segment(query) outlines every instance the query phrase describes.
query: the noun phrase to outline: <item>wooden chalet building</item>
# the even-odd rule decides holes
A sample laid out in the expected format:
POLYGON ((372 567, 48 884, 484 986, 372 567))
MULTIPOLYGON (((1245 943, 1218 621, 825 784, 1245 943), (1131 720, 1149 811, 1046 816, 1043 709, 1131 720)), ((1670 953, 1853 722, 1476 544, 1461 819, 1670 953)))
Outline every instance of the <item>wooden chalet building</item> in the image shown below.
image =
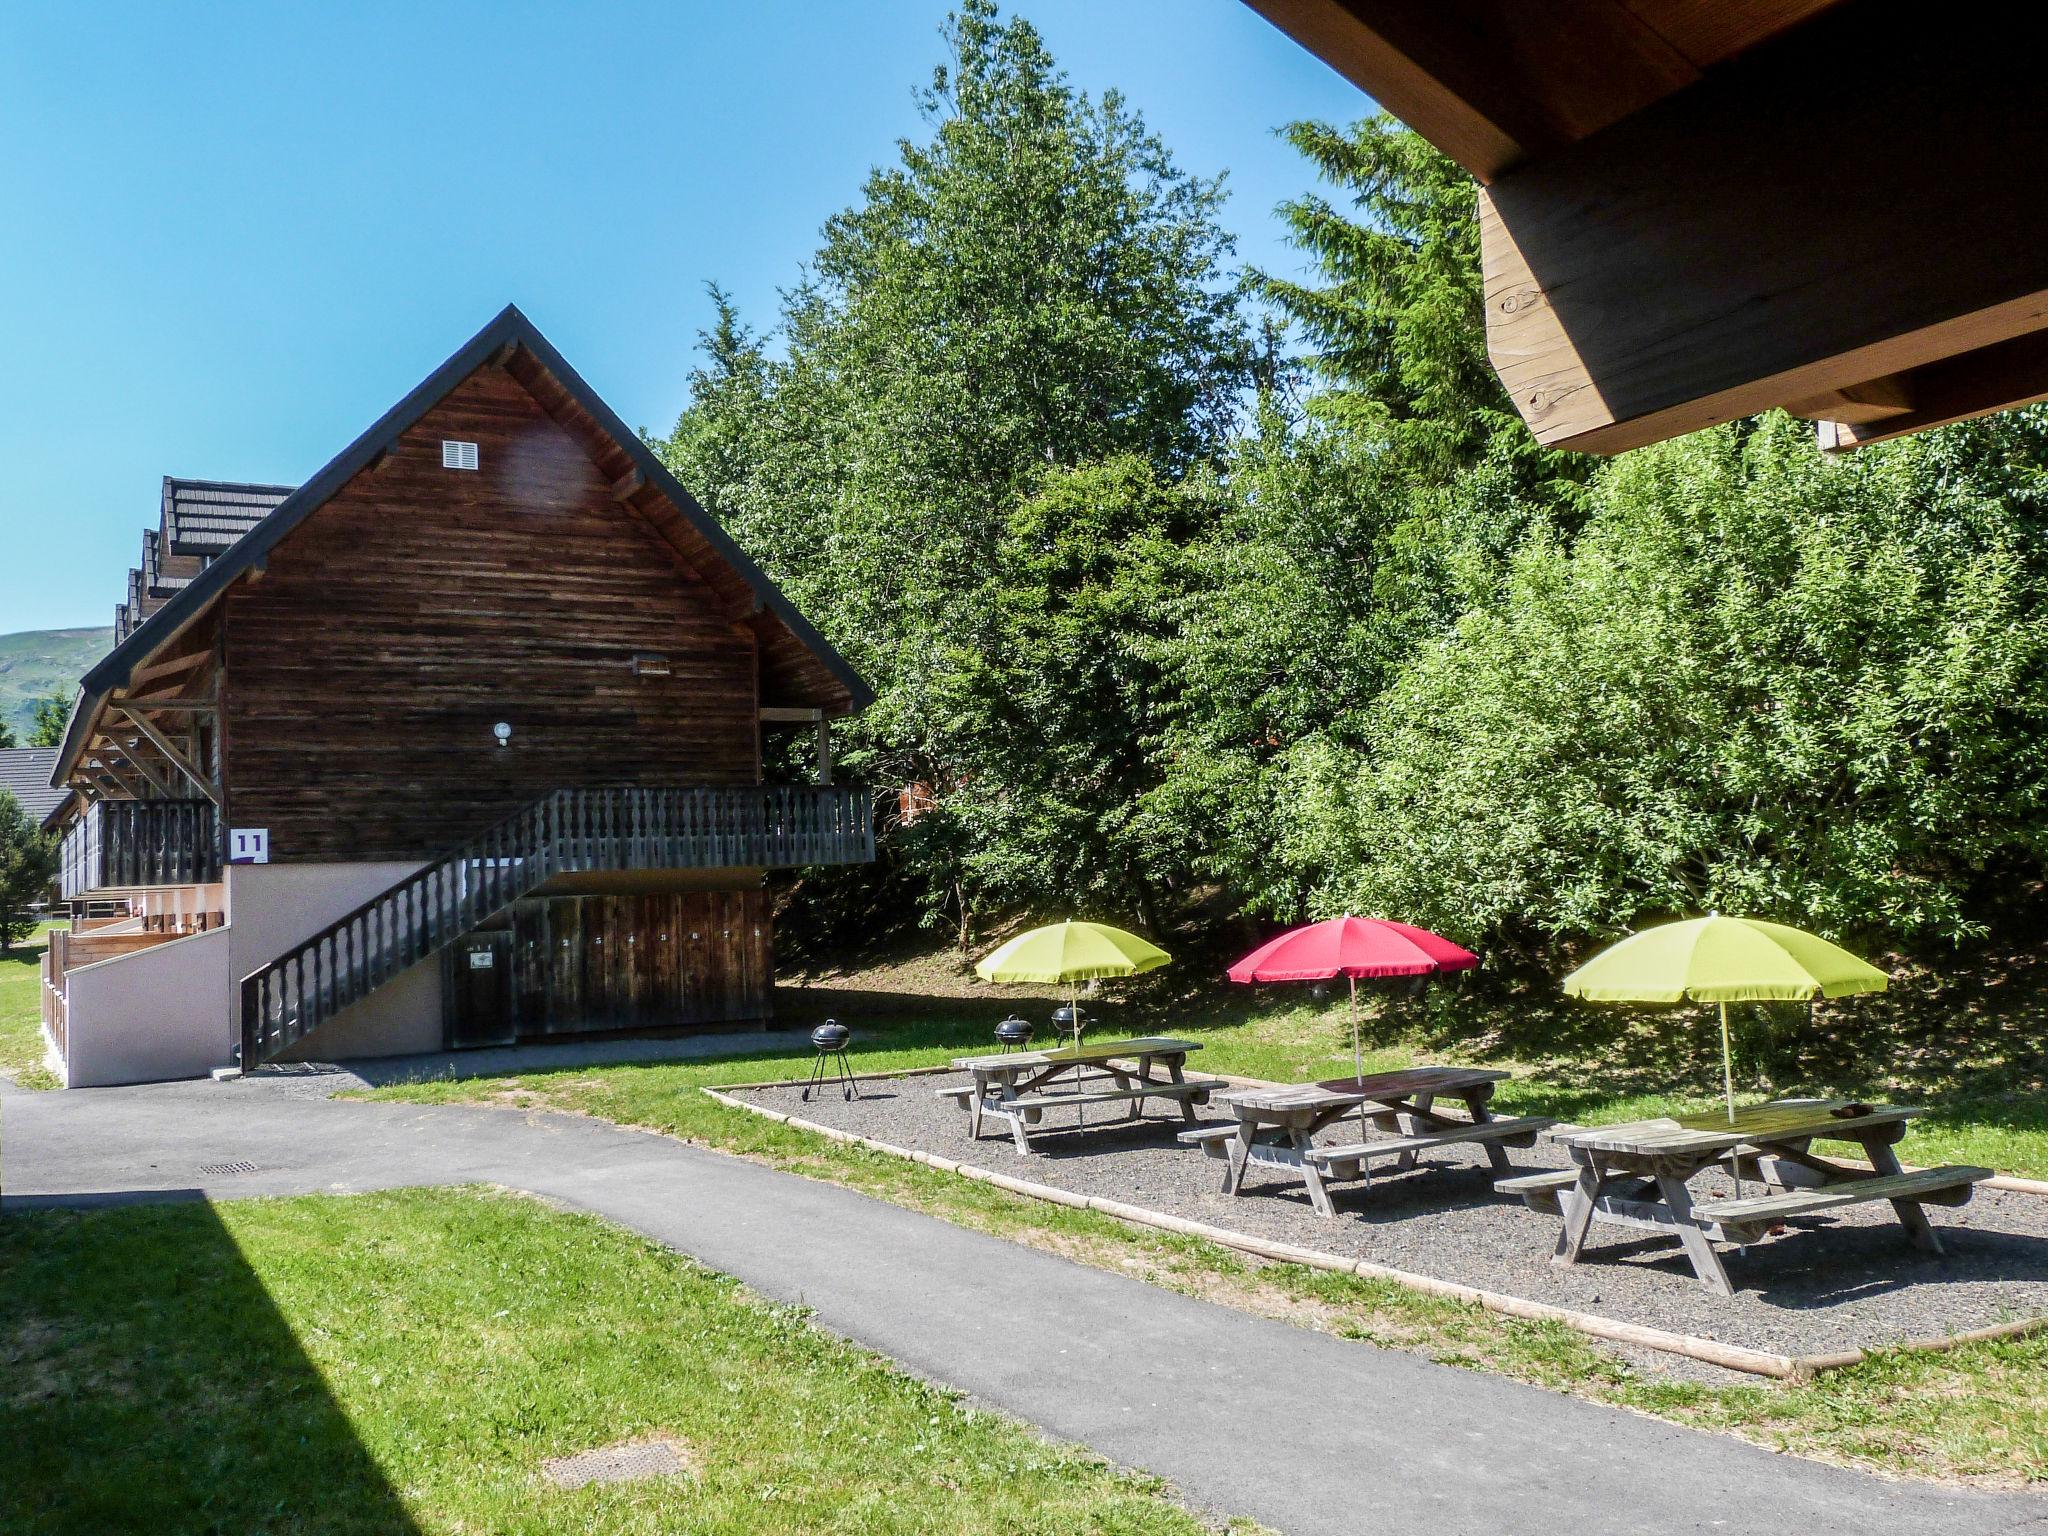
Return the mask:
POLYGON ((303 487, 171 480, 118 614, 116 648, 84 678, 50 780, 67 795, 48 820, 62 832, 61 894, 82 917, 52 944, 42 993, 45 1029, 70 1085, 150 1080, 289 1059, 333 1060, 591 1031, 760 1021, 770 1014, 772 938, 764 871, 874 857, 869 793, 832 785, 827 723, 865 707, 870 690, 517 309, 509 307, 303 487), (816 732, 816 783, 764 784, 762 732, 794 728, 816 732))

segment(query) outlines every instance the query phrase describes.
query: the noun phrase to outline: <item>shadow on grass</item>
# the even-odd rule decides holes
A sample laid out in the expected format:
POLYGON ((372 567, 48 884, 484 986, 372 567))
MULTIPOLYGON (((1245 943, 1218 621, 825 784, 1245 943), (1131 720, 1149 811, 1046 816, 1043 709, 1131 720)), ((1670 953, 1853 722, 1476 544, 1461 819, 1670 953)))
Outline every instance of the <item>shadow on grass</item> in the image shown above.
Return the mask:
POLYGON ((308 1532, 400 1536, 418 1530, 211 1206, 196 1198, 173 1204, 128 1205, 91 1211, 13 1210, 0 1217, 0 1529, 57 1533, 308 1532))
MULTIPOLYGON (((679 1030, 667 1035, 591 1036, 589 1060, 576 1059, 576 1040, 559 1036, 524 1043, 563 1053, 553 1060, 536 1053, 532 1062, 507 1061, 501 1048, 480 1052, 472 1066, 459 1053, 424 1070, 413 1058, 398 1057, 348 1062, 345 1067, 297 1066, 263 1071, 315 1076, 348 1073, 375 1087, 508 1076, 539 1079, 611 1068, 717 1066, 721 1073, 753 1063, 774 1064, 777 1077, 801 1074, 812 1053, 806 1032, 830 1016, 852 1028, 851 1066, 857 1071, 877 1070, 868 1058, 875 1053, 950 1052, 970 1055, 995 1051, 994 1024, 1017 1011, 1035 1025, 1034 1045, 1052 1045, 1051 1000, 1024 998, 935 998, 910 992, 834 989, 777 989, 776 1041, 746 1049, 687 1055, 663 1051, 663 1043, 679 1036, 716 1047, 716 1032, 679 1030)), ((1131 1018, 1128 1004, 1108 1001, 1084 1003, 1092 1038, 1111 1038, 1124 1031, 1131 1018)))

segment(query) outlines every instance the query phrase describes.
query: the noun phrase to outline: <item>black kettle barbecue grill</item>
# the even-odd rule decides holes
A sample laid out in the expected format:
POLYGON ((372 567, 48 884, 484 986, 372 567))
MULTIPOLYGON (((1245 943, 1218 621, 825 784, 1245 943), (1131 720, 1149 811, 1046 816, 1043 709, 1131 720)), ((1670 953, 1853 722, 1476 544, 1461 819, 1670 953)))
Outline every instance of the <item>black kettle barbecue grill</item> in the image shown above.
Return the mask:
POLYGON ((844 1099, 850 1101, 859 1097, 857 1083, 851 1072, 846 1052, 850 1039, 850 1029, 830 1018, 810 1031, 810 1039, 817 1052, 810 1078, 802 1092, 803 1101, 808 1102, 814 1090, 821 1091, 828 1081, 828 1063, 836 1066, 836 1080, 841 1087, 844 1099))

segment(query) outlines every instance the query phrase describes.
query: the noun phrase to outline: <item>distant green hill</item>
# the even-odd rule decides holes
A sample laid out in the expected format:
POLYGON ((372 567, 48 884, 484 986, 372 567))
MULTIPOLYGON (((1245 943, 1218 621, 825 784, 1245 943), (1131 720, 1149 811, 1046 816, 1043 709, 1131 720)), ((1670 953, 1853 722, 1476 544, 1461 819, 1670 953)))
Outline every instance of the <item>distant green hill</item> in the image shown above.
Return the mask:
POLYGON ((112 627, 93 628, 22 632, 0 636, 0 717, 10 725, 18 742, 26 744, 32 723, 34 701, 60 689, 69 698, 83 673, 112 649, 112 627))

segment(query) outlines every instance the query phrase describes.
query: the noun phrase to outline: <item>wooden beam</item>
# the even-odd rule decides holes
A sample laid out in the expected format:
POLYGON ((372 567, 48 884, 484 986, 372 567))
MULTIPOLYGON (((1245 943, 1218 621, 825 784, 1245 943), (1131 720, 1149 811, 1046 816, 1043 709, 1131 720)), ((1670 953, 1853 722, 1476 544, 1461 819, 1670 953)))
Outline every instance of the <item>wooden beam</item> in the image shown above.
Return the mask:
MULTIPOLYGON (((1505 175, 1480 194, 1488 346, 1498 372, 1539 440, 1558 446, 1610 453, 1776 406, 1807 401, 2048 328, 2048 200, 2035 196, 2023 170, 2048 158, 2048 112, 2014 106, 2038 101, 2037 60, 2048 47, 2048 10, 1959 8, 1933 29, 1907 0, 1858 0, 1756 49, 1617 127, 1505 175)), ((2040 387, 2021 377, 2008 399, 2030 398, 2040 387)))
POLYGON ((1784 408, 1791 414, 1809 419, 1861 424, 1876 422, 1911 413, 1915 409, 1911 374, 1899 373, 1861 382, 1805 399, 1788 402, 1784 408))
POLYGON ((210 648, 134 669, 129 676, 128 685, 131 690, 140 688, 147 684, 187 672, 211 659, 212 653, 210 648))
POLYGON ((763 724, 810 724, 822 721, 823 713, 821 709, 813 707, 765 706, 758 709, 758 717, 763 724))
POLYGON ((109 798, 109 787, 125 794, 133 793, 128 787, 93 757, 81 758, 76 771, 91 789, 102 798, 109 798))
POLYGON ((2026 403, 2048 399, 2048 328, 1921 367, 1900 376, 1912 404, 1905 412, 1861 422, 1842 415, 1820 422, 1820 446, 1830 450, 1847 449, 2026 403))
POLYGON ((1246 0, 1249 5, 1484 182, 1520 163, 1586 137, 1695 82, 1705 72, 1843 0, 1544 0, 1246 0))
POLYGON ((156 712, 210 713, 218 708, 218 700, 211 696, 195 698, 140 698, 128 697, 116 701, 126 712, 140 709, 156 712))
POLYGON ((816 783, 821 786, 829 786, 833 780, 833 755, 829 723, 821 717, 815 723, 816 755, 816 783))
POLYGON ((177 798, 176 777, 160 771, 158 767, 127 743, 116 740, 110 743, 112 750, 118 754, 123 764, 146 784, 148 788, 164 798, 177 798))
MULTIPOLYGON (((120 793, 121 797, 148 799, 149 782, 145 779, 138 782, 130 780, 123 771, 112 763, 103 751, 96 750, 84 760, 87 767, 106 782, 111 783, 120 793)), ((124 761, 123 768, 128 766, 124 761)))
POLYGON ((175 745, 141 712, 128 708, 125 703, 115 705, 167 760, 204 795, 218 807, 222 802, 219 787, 197 769, 183 752, 175 745))
POLYGON ((645 487, 647 483, 642 471, 636 466, 610 486, 612 499, 617 502, 627 501, 645 487))
POLYGON ((1486 182, 1523 160, 1576 141, 1699 79, 1700 71, 1623 0, 1554 0, 1541 6, 1515 0, 1247 0, 1251 7, 1369 94, 1481 180, 1486 182))

